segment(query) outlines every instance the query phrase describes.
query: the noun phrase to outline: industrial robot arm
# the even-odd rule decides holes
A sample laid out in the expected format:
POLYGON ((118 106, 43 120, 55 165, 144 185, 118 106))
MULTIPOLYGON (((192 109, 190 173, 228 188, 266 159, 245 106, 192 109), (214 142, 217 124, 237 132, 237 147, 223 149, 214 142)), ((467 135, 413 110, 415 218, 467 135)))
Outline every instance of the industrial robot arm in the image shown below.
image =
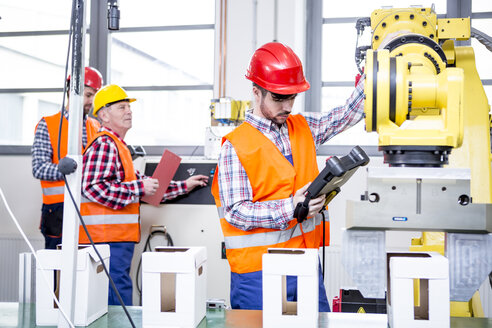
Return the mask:
POLYGON ((448 163, 448 156, 452 148, 459 148, 463 142, 464 90, 465 74, 463 68, 455 67, 456 58, 453 39, 462 40, 470 38, 470 27, 469 18, 438 19, 432 8, 408 8, 406 9, 383 9, 374 11, 371 16, 372 40, 371 48, 366 53, 365 71, 366 75, 365 86, 365 122, 367 131, 377 131, 379 135, 379 145, 384 154, 386 162, 393 166, 427 166, 438 167, 448 163))

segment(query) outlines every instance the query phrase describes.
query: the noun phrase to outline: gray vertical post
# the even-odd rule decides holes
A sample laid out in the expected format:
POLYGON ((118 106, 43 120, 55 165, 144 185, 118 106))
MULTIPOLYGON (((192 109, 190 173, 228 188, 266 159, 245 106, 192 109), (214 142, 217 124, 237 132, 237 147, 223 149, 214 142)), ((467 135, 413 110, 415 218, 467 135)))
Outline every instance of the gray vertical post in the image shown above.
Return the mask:
MULTIPOLYGON (((470 17, 470 20, 472 15, 471 4, 471 0, 447 0, 447 18, 463 18, 470 17)), ((462 46, 471 46, 471 39, 464 41, 456 41, 455 45, 462 46)), ((470 23, 471 25, 471 20, 470 23)))
POLYGON ((19 253, 19 296, 18 303, 34 303, 35 300, 33 292, 35 291, 34 284, 35 278, 35 264, 34 257, 32 253, 19 253))
POLYGON ((109 46, 110 35, 107 26, 107 19, 108 5, 107 1, 91 0, 90 25, 90 34, 89 65, 99 70, 103 77, 104 84, 109 84, 110 78, 109 58, 110 52, 110 44, 109 46))
POLYGON ((253 0, 253 4, 252 19, 253 20, 252 25, 253 29, 252 36, 253 34, 252 41, 252 52, 250 53, 254 53, 258 46, 257 43, 257 33, 258 25, 257 27, 258 21, 258 0, 253 0))
MULTIPOLYGON (((62 239, 60 289, 60 301, 61 307, 65 312, 71 322, 74 321, 75 307, 76 273, 79 230, 79 221, 75 206, 79 207, 81 194, 81 169, 82 164, 81 155, 81 143, 83 108, 84 72, 84 50, 86 26, 85 23, 85 0, 76 0, 72 9, 74 12, 75 10, 72 34, 72 57, 69 106, 70 112, 69 117, 67 151, 67 157, 73 159, 77 164, 76 172, 67 176, 67 185, 65 189, 62 239), (75 205, 71 199, 67 187, 69 187, 75 200, 75 205)), ((59 315, 59 320, 58 327, 69 327, 69 324, 63 315, 59 315)))
POLYGON ((306 61, 304 66, 306 77, 311 86, 305 96, 305 110, 319 112, 321 111, 321 89, 322 85, 321 58, 322 30, 322 0, 306 0, 306 61))
POLYGON ((274 21, 273 23, 274 27, 273 40, 274 42, 278 42, 278 0, 274 0, 274 21))

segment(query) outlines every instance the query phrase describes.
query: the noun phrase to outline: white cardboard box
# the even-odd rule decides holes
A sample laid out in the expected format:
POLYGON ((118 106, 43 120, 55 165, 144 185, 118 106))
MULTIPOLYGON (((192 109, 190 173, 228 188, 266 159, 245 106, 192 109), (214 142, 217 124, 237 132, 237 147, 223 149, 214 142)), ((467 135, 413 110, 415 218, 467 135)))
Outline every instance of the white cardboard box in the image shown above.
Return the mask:
POLYGON ((172 327, 195 328, 206 315, 206 289, 207 269, 206 262, 207 256, 205 247, 158 247, 155 252, 145 252, 142 256, 142 327, 172 327))
POLYGON ((388 287, 388 294, 387 305, 389 326, 392 328, 450 328, 449 266, 447 258, 438 253, 432 252, 426 253, 422 252, 400 253, 395 252, 388 253, 390 285, 388 287), (414 279, 420 279, 420 306, 415 308, 414 295, 414 279))
MULTIPOLYGON (((75 310, 74 324, 78 326, 86 326, 108 312, 108 289, 109 283, 100 261, 92 246, 80 245, 77 256, 75 310)), ((57 327, 60 313, 54 302, 51 291, 54 291, 54 275, 60 272, 62 255, 60 250, 38 250, 37 255, 48 281, 47 283, 42 275, 42 271, 38 261, 36 267, 36 324, 42 326, 50 325, 57 327)), ((109 271, 109 260, 110 252, 109 245, 95 245, 109 271)))
POLYGON ((318 304, 319 300, 318 271, 319 261, 317 249, 289 249, 276 248, 268 250, 268 253, 263 254, 263 327, 267 328, 271 327, 294 328, 302 327, 307 328, 318 326, 318 304), (285 282, 286 276, 297 276, 297 302, 288 302, 286 299, 286 291, 285 282))

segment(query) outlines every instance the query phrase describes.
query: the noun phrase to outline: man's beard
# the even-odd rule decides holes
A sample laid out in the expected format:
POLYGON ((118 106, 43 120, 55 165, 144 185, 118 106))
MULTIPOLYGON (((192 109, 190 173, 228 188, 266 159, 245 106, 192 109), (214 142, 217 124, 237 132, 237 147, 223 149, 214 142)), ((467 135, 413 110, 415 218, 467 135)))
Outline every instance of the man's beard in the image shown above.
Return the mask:
POLYGON ((263 116, 273 122, 278 125, 281 125, 285 123, 286 119, 287 118, 283 118, 277 117, 277 116, 282 115, 288 115, 291 113, 285 112, 279 113, 275 116, 272 116, 266 109, 264 103, 264 99, 262 99, 260 105, 260 110, 263 116))
POLYGON ((88 115, 90 112, 92 108, 92 105, 89 106, 85 105, 84 108, 84 115, 88 115))

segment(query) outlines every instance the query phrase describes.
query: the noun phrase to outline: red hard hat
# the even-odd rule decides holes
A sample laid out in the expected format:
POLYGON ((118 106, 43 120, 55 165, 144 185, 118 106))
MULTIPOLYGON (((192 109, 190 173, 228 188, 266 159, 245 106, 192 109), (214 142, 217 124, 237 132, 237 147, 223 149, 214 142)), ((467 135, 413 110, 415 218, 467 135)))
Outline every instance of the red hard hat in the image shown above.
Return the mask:
MULTIPOLYGON (((91 87, 97 91, 101 88, 102 84, 102 76, 100 72, 96 69, 92 67, 85 67, 85 75, 84 73, 85 78, 84 85, 87 86, 91 87)), ((67 79, 67 82, 69 82, 71 77, 70 75, 67 79)))
POLYGON ((279 42, 272 42, 264 45, 255 51, 251 60, 249 68, 246 75, 246 78, 257 84, 270 92, 281 94, 294 94, 306 91, 310 88, 309 82, 305 79, 301 61, 291 48, 279 42))

